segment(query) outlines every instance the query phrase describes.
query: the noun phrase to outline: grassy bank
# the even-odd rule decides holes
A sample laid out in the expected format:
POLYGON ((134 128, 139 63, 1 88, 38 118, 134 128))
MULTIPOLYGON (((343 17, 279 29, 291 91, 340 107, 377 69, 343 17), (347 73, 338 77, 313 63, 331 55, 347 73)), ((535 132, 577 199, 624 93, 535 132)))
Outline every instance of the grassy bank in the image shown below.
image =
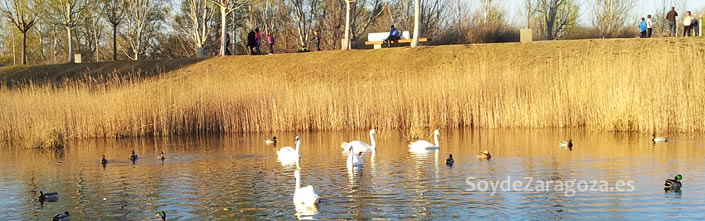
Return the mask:
MULTIPOLYGON (((6 82, 0 90, 0 138, 6 140, 26 140, 39 134, 61 134, 70 138, 144 136, 281 131, 338 130, 371 128, 386 129, 402 129, 415 133, 424 128, 450 128, 454 127, 501 128, 585 127, 591 130, 681 132, 705 132, 705 41, 689 39, 629 39, 625 40, 591 40, 456 46, 427 47, 415 49, 403 48, 344 52, 340 51, 281 55, 221 57, 204 60, 172 61, 150 61, 156 66, 163 65, 165 72, 157 76, 125 72, 95 73, 58 81, 51 77, 27 81, 19 71, 12 75, 0 74, 6 82)), ((25 67, 26 72, 46 66, 25 67)))

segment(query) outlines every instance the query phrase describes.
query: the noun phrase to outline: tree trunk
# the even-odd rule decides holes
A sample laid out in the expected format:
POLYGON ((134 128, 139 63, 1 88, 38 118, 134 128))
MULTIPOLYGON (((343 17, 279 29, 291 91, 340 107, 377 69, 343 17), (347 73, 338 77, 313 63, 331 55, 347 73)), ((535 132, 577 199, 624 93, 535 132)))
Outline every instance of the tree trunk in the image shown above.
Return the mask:
POLYGON ((27 47, 26 36, 26 32, 27 31, 23 32, 23 39, 22 56, 22 64, 25 65, 27 64, 26 47, 27 47))
POLYGON ((72 31, 70 26, 65 26, 65 27, 67 31, 68 52, 68 55, 69 59, 68 63, 73 63, 75 62, 74 57, 74 51, 73 46, 72 35, 71 31, 72 31))
POLYGON ((113 24, 113 60, 116 61, 117 61, 117 45, 116 41, 117 33, 117 28, 118 24, 113 24))
POLYGON ((226 47, 225 40, 227 20, 226 9, 225 7, 220 7, 221 17, 221 36, 220 43, 221 41, 220 50, 220 56, 224 56, 225 54, 225 45, 226 47))
POLYGON ((117 28, 118 24, 113 24, 113 61, 117 61, 117 28))
POLYGON ((420 0, 415 0, 414 22, 413 39, 412 44, 411 42, 411 47, 414 48, 418 46, 419 39, 420 13, 420 0))
POLYGON ((346 3, 346 12, 345 37, 345 41, 346 47, 345 45, 345 50, 347 50, 351 49, 350 34, 350 0, 344 0, 346 3))
POLYGON ((95 56, 95 60, 96 62, 100 62, 99 53, 99 39, 97 33, 97 26, 96 26, 93 31, 94 38, 95 44, 95 53, 94 51, 95 56))

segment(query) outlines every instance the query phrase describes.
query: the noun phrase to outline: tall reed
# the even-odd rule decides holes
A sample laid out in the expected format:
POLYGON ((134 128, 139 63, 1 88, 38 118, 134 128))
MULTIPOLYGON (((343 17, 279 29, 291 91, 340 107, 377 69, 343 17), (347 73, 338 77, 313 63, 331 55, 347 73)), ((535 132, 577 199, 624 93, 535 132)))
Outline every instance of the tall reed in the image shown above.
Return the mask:
POLYGON ((705 64, 704 41, 689 39, 632 39, 628 40, 594 40, 460 46, 444 46, 413 49, 403 48, 368 51, 332 52, 266 56, 213 58, 151 78, 130 76, 127 82, 121 74, 101 84, 89 79, 66 81, 61 86, 39 86, 32 84, 0 89, 0 138, 4 140, 27 140, 49 130, 56 131, 69 138, 158 136, 282 131, 348 130, 374 128, 419 131, 424 128, 527 128, 582 127, 593 130, 610 131, 705 132, 705 64))

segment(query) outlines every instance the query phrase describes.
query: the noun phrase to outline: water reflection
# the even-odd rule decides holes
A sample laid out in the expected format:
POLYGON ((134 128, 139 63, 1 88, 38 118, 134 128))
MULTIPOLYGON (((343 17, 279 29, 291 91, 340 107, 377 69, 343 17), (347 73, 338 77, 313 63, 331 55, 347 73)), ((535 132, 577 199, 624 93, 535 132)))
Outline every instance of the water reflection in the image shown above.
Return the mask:
MULTIPOLYGON (((630 133, 590 133, 580 130, 447 130, 440 133, 441 149, 421 153, 409 152, 405 137, 392 131, 379 132, 376 138, 376 151, 362 154, 363 165, 349 170, 346 165, 347 154, 340 154, 342 141, 369 136, 367 131, 340 133, 315 133, 302 135, 300 162, 283 166, 275 154, 279 148, 261 142, 268 137, 256 135, 190 138, 101 140, 80 141, 65 149, 41 151, 5 148, 0 155, 0 212, 8 220, 28 220, 47 219, 68 210, 74 220, 154 219, 154 213, 164 210, 170 218, 180 220, 217 219, 292 219, 362 219, 379 218, 402 219, 436 218, 551 219, 646 219, 655 216, 677 219, 702 218, 704 191, 697 187, 705 185, 705 178, 699 175, 705 173, 705 140, 695 135, 674 135, 674 142, 653 144, 649 136, 630 133), (631 192, 580 192, 568 197, 562 191, 506 192, 466 191, 470 175, 478 181, 522 180, 526 177, 549 181, 606 180, 613 188, 619 180, 635 181, 635 190, 631 192), (322 199, 320 205, 313 210, 298 208, 292 201, 295 188, 294 172, 301 170, 302 183, 313 186, 322 199), (663 193, 663 181, 679 173, 684 176, 682 193, 663 193), (37 200, 39 191, 57 191, 61 196, 57 202, 40 204, 37 200), (575 143, 572 151, 559 146, 558 141, 572 137, 575 143), (487 149, 492 155, 490 162, 477 159, 476 153, 487 149), (453 167, 445 167, 445 159, 451 152, 456 160, 453 167), (128 158, 132 149, 141 156, 133 165, 128 158), (99 163, 103 154, 109 161, 104 167, 99 163), (157 158, 162 151, 167 158, 163 161, 157 158)), ((276 134, 281 144, 293 144, 297 134, 276 134)))

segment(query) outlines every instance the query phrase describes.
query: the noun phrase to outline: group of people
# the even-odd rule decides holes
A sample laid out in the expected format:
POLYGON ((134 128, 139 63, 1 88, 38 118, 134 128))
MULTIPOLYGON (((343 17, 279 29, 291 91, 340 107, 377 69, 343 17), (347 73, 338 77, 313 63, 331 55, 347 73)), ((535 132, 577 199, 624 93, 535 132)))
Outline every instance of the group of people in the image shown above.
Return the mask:
MULTIPOLYGON (((262 41, 262 36, 258 27, 254 31, 250 31, 247 36, 247 47, 251 55, 257 55, 261 54, 261 50, 260 49, 262 41)), ((274 53, 273 49, 275 41, 273 36, 271 33, 267 33, 266 38, 267 36, 267 42, 269 46, 269 50, 270 54, 274 53)))
MULTIPOLYGON (((696 17, 692 15, 691 11, 687 11, 683 19, 682 18, 683 32, 683 36, 699 36, 699 21, 696 17)), ((670 37, 674 37, 678 35, 677 30, 678 20, 677 18, 679 15, 673 6, 670 11, 666 15, 666 19, 668 22, 668 32, 670 37)), ((642 16, 642 20, 639 26, 641 33, 641 37, 646 38, 651 37, 653 24, 651 19, 651 15, 648 15, 646 21, 642 16)))
MULTIPOLYGON (((248 50, 251 55, 257 55, 261 54, 260 46, 262 42, 262 36, 258 27, 254 31, 250 31, 247 36, 247 46, 246 44, 248 50)), ((269 46, 269 53, 271 54, 275 53, 273 49, 275 41, 272 33, 267 33, 266 37, 267 42, 269 46)), ((229 49, 231 40, 230 38, 230 34, 226 32, 225 45, 225 55, 232 55, 229 49)))

